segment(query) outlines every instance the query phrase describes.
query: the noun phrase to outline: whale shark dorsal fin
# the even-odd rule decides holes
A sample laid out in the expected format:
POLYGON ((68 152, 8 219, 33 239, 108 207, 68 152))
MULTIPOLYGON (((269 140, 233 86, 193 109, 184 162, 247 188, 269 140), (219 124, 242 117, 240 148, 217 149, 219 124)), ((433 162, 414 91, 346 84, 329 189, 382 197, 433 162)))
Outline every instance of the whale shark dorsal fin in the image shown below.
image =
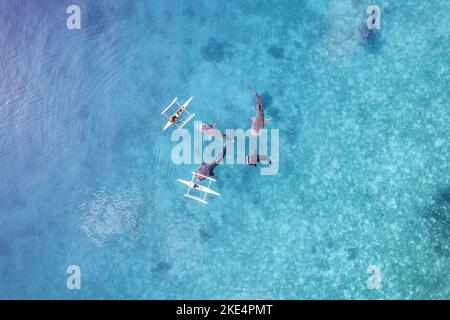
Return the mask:
POLYGON ((264 119, 264 124, 266 124, 272 120, 272 118, 268 118, 264 119))

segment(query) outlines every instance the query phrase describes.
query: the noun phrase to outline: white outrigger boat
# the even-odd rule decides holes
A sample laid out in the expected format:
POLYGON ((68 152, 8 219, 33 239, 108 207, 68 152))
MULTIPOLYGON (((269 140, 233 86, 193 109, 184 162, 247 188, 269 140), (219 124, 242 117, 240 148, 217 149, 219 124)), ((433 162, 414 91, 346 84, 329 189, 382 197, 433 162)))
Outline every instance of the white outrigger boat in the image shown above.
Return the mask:
POLYGON ((219 196, 221 194, 217 192, 211 189, 210 190, 211 183, 216 181, 216 180, 210 177, 202 175, 198 173, 192 172, 192 177, 191 181, 190 181, 179 179, 176 180, 188 186, 188 189, 184 196, 195 200, 200 202, 207 205, 206 198, 208 194, 219 196), (199 185, 200 184, 194 182, 196 176, 200 176, 206 178, 204 179, 208 179, 208 184, 207 186, 199 185), (192 190, 197 190, 201 192, 203 192, 203 197, 196 196, 191 193, 192 190))
POLYGON ((180 129, 195 116, 195 112, 194 114, 189 113, 186 109, 188 105, 189 105, 193 98, 194 97, 191 97, 182 105, 178 103, 177 98, 173 98, 175 99, 161 112, 161 116, 162 115, 169 119, 163 130, 164 131, 168 128, 173 124, 174 124, 180 129), (176 104, 180 107, 179 108, 174 114, 170 115, 165 114, 169 111, 169 109, 175 104, 176 104), (189 116, 185 119, 181 119, 180 117, 183 112, 184 112, 189 116))

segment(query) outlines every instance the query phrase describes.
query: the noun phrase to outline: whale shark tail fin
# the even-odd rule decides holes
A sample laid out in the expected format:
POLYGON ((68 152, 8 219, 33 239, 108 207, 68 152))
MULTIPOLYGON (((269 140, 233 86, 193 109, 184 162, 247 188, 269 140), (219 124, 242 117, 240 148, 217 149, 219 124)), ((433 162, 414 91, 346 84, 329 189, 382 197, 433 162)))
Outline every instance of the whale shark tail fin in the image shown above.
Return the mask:
POLYGON ((248 87, 249 91, 256 96, 258 96, 258 95, 257 91, 253 88, 252 87, 248 87))

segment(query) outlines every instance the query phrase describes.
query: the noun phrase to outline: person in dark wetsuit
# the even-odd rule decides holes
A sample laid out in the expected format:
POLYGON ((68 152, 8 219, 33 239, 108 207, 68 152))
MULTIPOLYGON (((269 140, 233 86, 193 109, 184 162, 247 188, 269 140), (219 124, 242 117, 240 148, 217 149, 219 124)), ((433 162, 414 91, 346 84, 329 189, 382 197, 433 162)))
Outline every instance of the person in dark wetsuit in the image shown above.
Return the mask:
POLYGON ((259 163, 262 161, 266 161, 271 165, 272 163, 271 159, 267 156, 265 155, 261 155, 257 154, 256 149, 255 152, 252 154, 247 156, 246 159, 246 164, 249 165, 256 167, 258 163, 259 163))

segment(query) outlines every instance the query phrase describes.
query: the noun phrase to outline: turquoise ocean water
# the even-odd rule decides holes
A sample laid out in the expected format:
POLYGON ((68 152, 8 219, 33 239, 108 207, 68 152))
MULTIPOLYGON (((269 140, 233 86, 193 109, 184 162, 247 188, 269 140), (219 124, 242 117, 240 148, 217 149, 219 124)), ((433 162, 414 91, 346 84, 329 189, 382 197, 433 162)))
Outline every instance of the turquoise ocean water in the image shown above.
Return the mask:
POLYGON ((363 44, 360 31, 367 18, 366 9, 371 0, 220 1, 93 1, 18 1, 0 1, 0 298, 127 299, 209 299, 213 298, 254 299, 373 299, 450 298, 450 54, 449 0, 419 1, 376 0, 382 11, 382 29, 363 44), (249 128, 255 102, 247 87, 252 86, 263 94, 267 115, 273 119, 267 127, 280 129, 280 170, 276 176, 261 176, 256 169, 239 166, 218 166, 215 189, 223 194, 205 206, 182 197, 184 189, 174 181, 178 178, 187 178, 196 165, 174 165, 169 156, 174 145, 168 133, 160 134, 164 121, 158 113, 175 96, 185 99, 193 94, 192 108, 198 121, 215 122, 222 128, 249 128), (71 4, 81 6, 82 30, 66 29, 66 7, 71 4), (66 289, 66 267, 75 264, 81 268, 81 290, 66 289), (381 267, 381 290, 370 290, 367 286, 369 265, 381 267))

